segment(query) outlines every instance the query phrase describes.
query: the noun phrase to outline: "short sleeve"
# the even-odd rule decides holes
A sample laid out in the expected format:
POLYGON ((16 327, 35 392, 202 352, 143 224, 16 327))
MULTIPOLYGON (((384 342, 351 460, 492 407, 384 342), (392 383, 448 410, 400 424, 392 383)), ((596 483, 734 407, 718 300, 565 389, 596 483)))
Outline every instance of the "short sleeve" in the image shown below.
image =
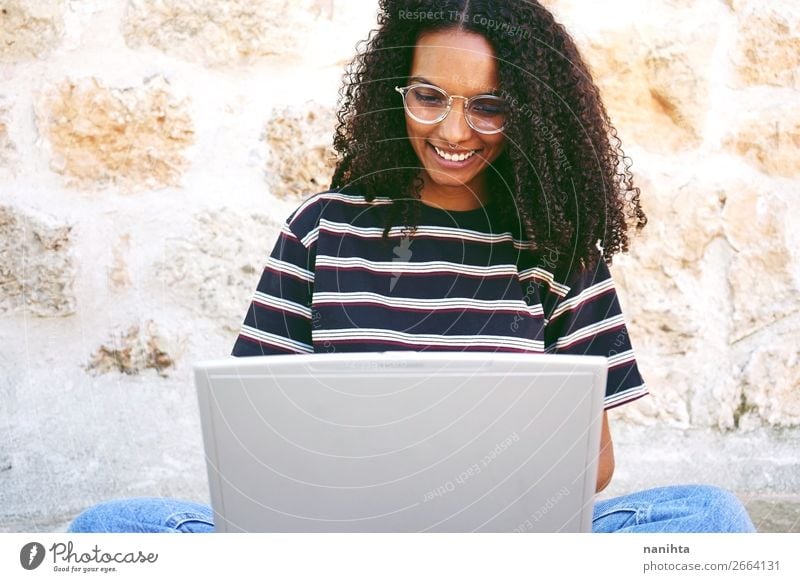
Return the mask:
POLYGON ((286 221, 262 272, 231 354, 236 357, 313 352, 311 329, 311 302, 314 280, 315 240, 303 242, 298 231, 297 210, 286 221))
POLYGON ((608 370, 606 394, 604 402, 605 410, 636 400, 649 392, 639 371, 612 277, 606 264, 600 259, 594 267, 568 275, 566 284, 558 286, 563 295, 553 302, 549 313, 545 313, 545 349, 548 353, 603 356, 608 358, 608 370))

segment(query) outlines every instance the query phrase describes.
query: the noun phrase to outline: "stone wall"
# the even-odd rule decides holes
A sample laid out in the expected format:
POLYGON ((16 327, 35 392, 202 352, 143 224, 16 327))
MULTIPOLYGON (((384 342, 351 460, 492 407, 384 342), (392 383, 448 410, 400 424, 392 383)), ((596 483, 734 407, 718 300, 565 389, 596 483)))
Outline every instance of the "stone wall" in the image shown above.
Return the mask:
POLYGON ((330 177, 333 112, 343 68, 375 21, 373 4, 267 0, 2 0, 0 8, 0 408, 0 530, 32 530, 65 520, 87 505, 110 497, 153 494, 208 500, 205 469, 191 365, 198 360, 227 357, 279 226, 303 197, 326 187, 330 177))
MULTIPOLYGON (((127 495, 170 495, 206 500, 205 470, 192 382, 192 362, 227 355, 280 223, 305 195, 322 189, 329 175, 332 116, 343 67, 374 23, 374 2, 251 0, 2 0, 0 22, 0 433, 0 530, 34 530, 102 499, 127 495)), ((614 268, 632 338, 652 396, 614 412, 619 449, 650 458, 653 450, 636 453, 652 427, 678 438, 690 431, 710 431, 714 439, 732 433, 745 444, 798 442, 800 431, 800 294, 800 235, 795 227, 800 211, 800 10, 790 1, 766 3, 747 0, 553 1, 546 2, 575 35, 592 69, 633 166, 650 224, 614 268)), ((768 473, 718 480, 740 490, 800 490, 800 477, 771 480, 768 473)), ((620 486, 640 483, 622 468, 620 486)), ((797 462, 796 454, 780 452, 778 463, 797 462)), ((670 465, 692 476, 682 459, 670 465)))
POLYGON ((800 254, 796 228, 800 213, 800 198, 797 191, 800 175, 800 7, 790 2, 723 1, 591 3, 554 0, 547 3, 576 38, 605 97, 606 105, 629 154, 650 222, 628 256, 616 262, 614 271, 623 290, 624 307, 653 397, 621 412, 623 417, 641 422, 744 431, 756 427, 798 427, 800 423, 800 378, 796 364, 800 342, 800 254))

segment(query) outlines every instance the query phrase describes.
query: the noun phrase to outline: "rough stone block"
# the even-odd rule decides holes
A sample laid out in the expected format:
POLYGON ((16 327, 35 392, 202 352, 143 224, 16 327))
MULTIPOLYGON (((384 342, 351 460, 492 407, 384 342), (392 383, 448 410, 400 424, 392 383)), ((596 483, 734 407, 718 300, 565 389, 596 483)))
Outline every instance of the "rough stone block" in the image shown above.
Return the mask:
POLYGON ((737 387, 705 364, 710 361, 726 362, 728 358, 729 299, 725 282, 725 248, 719 248, 722 232, 722 212, 727 194, 724 182, 667 169, 662 171, 638 171, 636 176, 649 222, 642 234, 633 240, 630 254, 616 257, 614 275, 642 373, 651 389, 653 406, 641 408, 631 418, 652 415, 675 426, 716 426, 726 418, 730 418, 737 403, 737 387))
POLYGON ((583 2, 568 0, 551 0, 545 4, 574 37, 598 87, 613 123, 617 128, 624 142, 634 142, 658 153, 672 153, 699 146, 702 140, 703 124, 710 108, 711 81, 708 73, 713 67, 713 54, 719 35, 719 24, 712 11, 698 9, 689 1, 636 4, 619 0, 588 6, 583 2), (611 16, 621 10, 630 20, 611 16))
POLYGON ((777 96, 765 100, 762 96, 757 102, 751 102, 737 118, 725 143, 728 150, 741 156, 760 171, 775 177, 795 178, 800 177, 800 97, 777 96))
POLYGON ((144 369, 155 369, 160 376, 167 376, 166 370, 175 366, 178 353, 183 351, 179 340, 175 342, 170 342, 161 336, 154 321, 149 320, 144 323, 142 330, 139 325, 133 325, 125 332, 113 337, 108 343, 99 347, 95 353, 91 355, 90 360, 85 366, 86 370, 94 375, 117 372, 132 375, 140 374, 144 369))
POLYGON ((130 287, 132 283, 130 272, 128 267, 127 258, 131 246, 129 233, 124 233, 119 236, 112 249, 113 262, 109 270, 108 277, 111 287, 115 289, 121 289, 130 287))
POLYGON ((800 213, 800 203, 793 194, 770 193, 753 184, 742 186, 729 195, 723 214, 725 236, 735 251, 727 277, 733 301, 732 326, 732 341, 737 341, 765 329, 783 317, 800 309, 800 250, 796 246, 796 218, 800 213))
POLYGON ((59 45, 64 34, 64 14, 68 4, 68 0, 4 0, 0 6, 0 62, 15 62, 33 59, 42 56, 59 45))
POLYGON ((8 169, 14 167, 18 158, 16 147, 9 134, 11 102, 9 98, 0 95, 0 169, 8 169))
POLYGON ((723 232, 721 215, 726 193, 723 183, 706 181, 695 175, 678 177, 669 171, 647 171, 643 169, 636 172, 636 184, 642 189, 642 203, 649 219, 647 227, 632 241, 630 256, 621 257, 620 283, 631 318, 644 335, 659 339, 659 343, 665 351, 674 354, 691 352, 691 344, 686 342, 697 335, 700 321, 691 315, 695 310, 698 279, 702 276, 702 260, 710 243, 723 232))
POLYGON ((744 428, 766 424, 772 426, 800 426, 800 351, 797 347, 800 343, 800 333, 776 335, 773 344, 757 349, 744 368, 741 407, 739 411, 738 426, 744 428))
POLYGON ((122 28, 126 43, 133 49, 148 45, 181 58, 214 66, 249 64, 266 57, 286 57, 299 56, 312 30, 313 20, 324 12, 319 0, 288 1, 284 0, 229 0, 223 3, 216 0, 129 0, 122 28))
POLYGON ((41 96, 37 105, 37 120, 40 133, 46 137, 51 153, 51 169, 68 177, 71 185, 84 188, 101 188, 114 184, 125 190, 160 188, 177 184, 188 163, 183 154, 194 141, 194 128, 185 103, 174 98, 164 78, 156 77, 146 81, 142 86, 122 89, 108 87, 95 78, 64 82, 41 96))
POLYGON ((155 264, 154 275, 160 288, 165 289, 171 299, 198 315, 216 322, 224 329, 238 332, 251 298, 285 217, 274 220, 266 216, 257 214, 246 215, 226 209, 204 211, 195 216, 195 224, 189 237, 169 238, 165 241, 165 261, 155 264))
POLYGON ((738 23, 737 45, 734 58, 740 84, 745 86, 760 85, 768 85, 800 89, 800 6, 792 2, 767 3, 759 1, 746 0, 734 2, 738 23))
POLYGON ((77 307, 74 289, 76 270, 71 250, 72 242, 70 234, 72 227, 59 222, 54 218, 32 210, 0 205, 0 313, 13 312, 24 309, 35 315, 45 317, 72 315, 77 307))
POLYGON ((655 30, 640 30, 633 27, 611 33, 597 34, 585 48, 584 52, 614 124, 619 128, 622 136, 657 152, 674 152, 699 145, 703 123, 709 107, 710 82, 702 71, 709 68, 717 32, 714 24, 706 24, 704 29, 695 22, 692 27, 678 27, 668 27, 670 31, 680 30, 681 34, 660 41, 655 30))
POLYGON ((266 172, 272 194, 279 197, 294 196, 306 197, 329 187, 335 164, 335 152, 332 147, 333 135, 336 123, 335 113, 332 108, 312 103, 304 109, 285 108, 275 111, 265 130, 265 139, 270 151, 266 172))

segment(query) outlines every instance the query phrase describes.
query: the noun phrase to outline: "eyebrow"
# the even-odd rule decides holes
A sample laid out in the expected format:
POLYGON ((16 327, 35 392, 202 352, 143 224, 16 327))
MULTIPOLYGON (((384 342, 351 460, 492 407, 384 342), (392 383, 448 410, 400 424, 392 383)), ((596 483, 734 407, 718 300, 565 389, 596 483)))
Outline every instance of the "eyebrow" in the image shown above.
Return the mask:
MULTIPOLYGON (((412 76, 407 80, 411 83, 415 81, 435 86, 442 89, 439 85, 423 77, 419 76, 412 76)), ((490 90, 477 93, 475 95, 488 95, 499 96, 498 91, 494 90, 490 90)))

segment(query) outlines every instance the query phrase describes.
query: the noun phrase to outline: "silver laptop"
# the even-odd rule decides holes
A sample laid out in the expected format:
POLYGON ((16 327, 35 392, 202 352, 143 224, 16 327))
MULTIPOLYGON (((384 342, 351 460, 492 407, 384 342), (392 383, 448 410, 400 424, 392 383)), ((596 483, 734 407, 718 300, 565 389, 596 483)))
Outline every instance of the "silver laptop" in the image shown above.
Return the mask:
POLYGON ((195 369, 211 497, 218 532, 590 532, 595 488, 607 365, 604 357, 472 352, 427 352, 396 351, 231 358, 197 363, 195 369))

